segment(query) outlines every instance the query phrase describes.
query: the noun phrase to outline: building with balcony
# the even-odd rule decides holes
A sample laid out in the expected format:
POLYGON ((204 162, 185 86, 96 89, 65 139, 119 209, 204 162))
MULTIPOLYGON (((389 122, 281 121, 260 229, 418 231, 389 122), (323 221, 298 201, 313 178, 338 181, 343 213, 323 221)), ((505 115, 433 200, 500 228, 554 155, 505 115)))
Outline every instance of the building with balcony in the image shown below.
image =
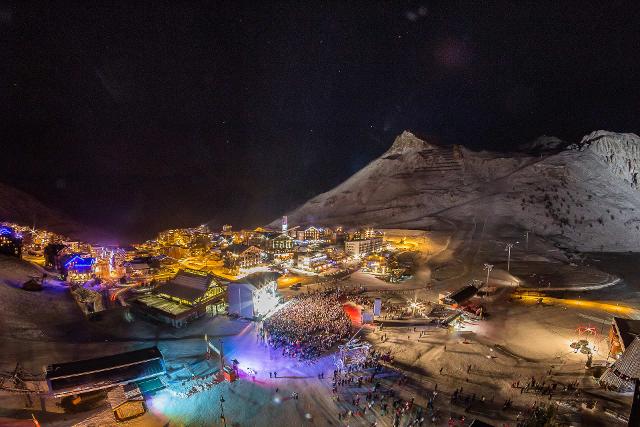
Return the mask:
POLYGON ((347 241, 345 243, 345 252, 348 256, 357 257, 362 257, 370 254, 382 250, 383 241, 382 237, 373 237, 366 239, 359 239, 347 241))
POLYGON ((287 234, 272 233, 267 236, 265 244, 265 251, 268 253, 277 255, 288 254, 293 253, 294 243, 294 239, 287 234))
POLYGON ((232 244, 223 250, 223 256, 225 267, 230 269, 249 268, 259 265, 262 261, 262 252, 259 247, 242 244, 232 244))
POLYGON ((322 229, 312 226, 311 226, 304 230, 304 240, 309 241, 316 241, 321 239, 322 233, 322 229))

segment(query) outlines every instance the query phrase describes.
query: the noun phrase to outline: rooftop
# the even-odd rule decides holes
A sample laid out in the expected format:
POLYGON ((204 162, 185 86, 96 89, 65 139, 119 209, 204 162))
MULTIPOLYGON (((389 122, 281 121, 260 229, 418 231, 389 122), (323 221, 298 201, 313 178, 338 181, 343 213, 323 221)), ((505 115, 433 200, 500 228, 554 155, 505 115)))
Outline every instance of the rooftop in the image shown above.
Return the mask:
POLYGON ((242 253, 247 250, 249 246, 245 244, 242 244, 234 243, 225 248, 225 251, 233 253, 238 255, 242 253))
POLYGON ((138 363, 155 359, 162 359, 162 355, 156 346, 143 349, 96 358, 56 364, 49 365, 47 368, 47 379, 51 379, 77 375, 92 371, 99 371, 125 365, 138 363))
POLYGON ((148 307, 176 316, 191 310, 193 308, 187 305, 181 304, 152 294, 139 297, 136 301, 148 307))
POLYGON ((475 286, 469 284, 453 292, 447 296, 447 299, 452 301, 456 303, 456 304, 460 304, 468 300, 477 294, 478 290, 475 286))
POLYGON ((166 295, 190 302, 194 302, 205 294, 213 281, 213 276, 206 273, 193 270, 181 270, 175 277, 166 283, 158 286, 157 293, 166 295))
POLYGON ((58 364, 48 365, 46 377, 52 393, 58 397, 68 395, 79 394, 145 379, 157 377, 165 373, 162 355, 156 346, 144 349, 92 359, 58 364))
POLYGON ((276 272, 258 272, 246 276, 236 281, 235 283, 244 284, 249 284, 256 288, 256 289, 260 289, 266 285, 278 280, 281 274, 276 272))

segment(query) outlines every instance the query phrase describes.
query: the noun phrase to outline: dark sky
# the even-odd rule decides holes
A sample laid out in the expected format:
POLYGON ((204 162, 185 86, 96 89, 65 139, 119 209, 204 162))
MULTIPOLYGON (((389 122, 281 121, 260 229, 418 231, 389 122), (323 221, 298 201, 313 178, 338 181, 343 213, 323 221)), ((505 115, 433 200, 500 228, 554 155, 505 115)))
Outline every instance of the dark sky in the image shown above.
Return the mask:
POLYGON ((328 190, 387 149, 397 134, 407 128, 446 144, 459 143, 475 148, 505 149, 547 133, 572 141, 595 129, 640 132, 640 14, 635 2, 480 2, 251 2, 197 3, 121 1, 98 7, 93 1, 0 4, 0 126, 3 155, 0 181, 21 189, 82 221, 129 239, 148 237, 162 228, 197 224, 209 220, 251 226, 267 222, 313 195, 328 190))

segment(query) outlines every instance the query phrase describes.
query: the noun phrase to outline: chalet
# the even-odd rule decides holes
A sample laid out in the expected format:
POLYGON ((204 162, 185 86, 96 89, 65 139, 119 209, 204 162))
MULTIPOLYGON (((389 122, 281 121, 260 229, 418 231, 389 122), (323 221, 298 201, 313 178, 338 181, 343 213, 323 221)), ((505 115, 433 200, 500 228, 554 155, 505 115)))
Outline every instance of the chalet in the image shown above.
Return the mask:
POLYGON ((224 310, 224 299, 225 287, 220 279, 203 271, 186 269, 180 271, 173 279, 157 287, 152 294, 142 296, 133 301, 133 306, 139 311, 151 318, 170 324, 175 327, 181 327, 194 320, 208 314, 216 314, 224 310))
POLYGON ((320 239, 322 235, 322 229, 312 226, 311 226, 304 230, 304 240, 311 241, 320 240, 320 239))
POLYGON ((605 371, 599 379, 600 385, 610 390, 621 392, 633 392, 638 381, 640 381, 640 337, 635 336, 632 341, 619 358, 609 367, 605 371))
POLYGON ((265 251, 270 254, 278 255, 285 254, 289 254, 293 253, 293 247, 294 239, 287 234, 281 233, 271 233, 266 236, 267 238, 265 245, 265 251))
POLYGON ((345 241, 345 253, 350 256, 355 257, 362 257, 374 252, 379 252, 382 248, 383 241, 381 237, 372 237, 365 239, 354 239, 356 240, 345 241))
POLYGON ((311 271, 316 271, 316 272, 324 270, 332 264, 324 251, 312 251, 305 248, 298 251, 295 256, 296 260, 296 266, 301 269, 311 271))
POLYGON ((73 284, 81 284, 89 280, 94 277, 95 258, 82 255, 83 254, 71 254, 64 257, 61 270, 66 281, 73 284))
POLYGON ((229 268, 249 268, 257 265, 262 262, 262 252, 258 247, 241 244, 232 244, 223 250, 223 254, 225 265, 229 268))

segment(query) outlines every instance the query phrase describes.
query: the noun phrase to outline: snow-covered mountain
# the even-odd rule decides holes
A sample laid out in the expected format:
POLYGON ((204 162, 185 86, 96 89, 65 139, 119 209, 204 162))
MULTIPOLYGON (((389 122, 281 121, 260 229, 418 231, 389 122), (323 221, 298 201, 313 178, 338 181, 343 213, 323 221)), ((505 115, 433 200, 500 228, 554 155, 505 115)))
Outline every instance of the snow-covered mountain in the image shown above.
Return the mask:
POLYGON ((75 239, 92 242, 101 242, 110 243, 113 239, 103 232, 86 227, 77 223, 62 213, 48 207, 30 195, 14 188, 0 183, 0 222, 5 221, 28 226, 34 225, 38 228, 46 229, 75 239))
POLYGON ((640 250, 640 185, 637 178, 640 167, 640 139, 637 135, 597 131, 586 136, 578 143, 568 144, 554 137, 543 137, 510 153, 476 152, 459 145, 449 146, 434 145, 406 131, 398 136, 389 150, 337 187, 310 200, 289 214, 289 224, 353 225, 364 224, 381 227, 410 228, 428 227, 438 218, 463 221, 486 218, 492 222, 513 225, 551 239, 565 247, 586 251, 617 251, 640 250))

